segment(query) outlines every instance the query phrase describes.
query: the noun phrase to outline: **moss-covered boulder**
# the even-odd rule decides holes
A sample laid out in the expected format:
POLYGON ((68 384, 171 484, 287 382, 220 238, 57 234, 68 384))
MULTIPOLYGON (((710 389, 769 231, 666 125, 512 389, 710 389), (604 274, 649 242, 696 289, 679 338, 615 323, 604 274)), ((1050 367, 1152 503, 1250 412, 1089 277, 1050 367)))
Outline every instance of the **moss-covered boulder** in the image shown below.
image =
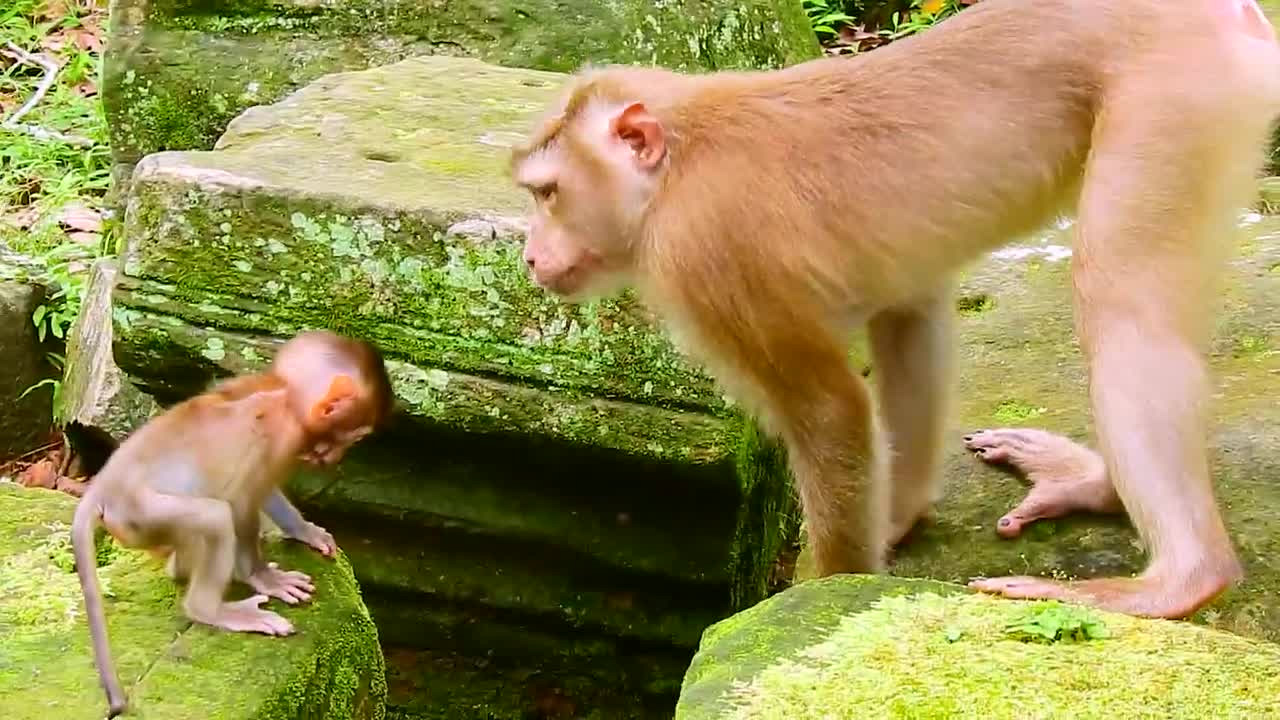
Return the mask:
POLYGON ((127 166, 153 150, 207 149, 237 113, 248 106, 270 102, 326 73, 381 65, 417 55, 443 54, 470 56, 513 67, 569 71, 584 63, 651 62, 691 69, 771 67, 818 55, 818 45, 797 0, 701 0, 694 2, 555 0, 429 2, 422 0, 348 0, 344 2, 277 2, 273 0, 113 0, 103 91, 114 158, 127 166))
POLYGON ((558 74, 501 67, 470 59, 426 56, 371 70, 327 76, 274 105, 252 108, 234 121, 214 151, 153 153, 138 164, 128 198, 120 272, 94 276, 112 291, 114 360, 132 382, 164 403, 195 393, 215 376, 261 368, 280 340, 308 327, 325 327, 373 341, 386 355, 401 409, 394 427, 358 446, 335 475, 300 474, 290 486, 305 511, 332 530, 350 556, 387 645, 435 654, 414 664, 424 672, 392 688, 420 687, 425 711, 448 712, 438 687, 494 718, 519 718, 549 693, 585 712, 621 719, 653 702, 668 708, 704 625, 764 597, 776 556, 795 530, 794 496, 781 457, 674 348, 632 296, 575 306, 559 303, 527 282, 519 255, 527 200, 506 177, 507 142, 521 135, 563 81, 558 74))
POLYGON ((675 716, 676 720, 729 720, 803 718, 905 718, 939 720, 964 717, 1001 718, 1225 718, 1280 718, 1280 646, 1177 622, 1140 619, 1053 603, 1008 601, 971 593, 959 586, 929 581, 846 575, 804 583, 709 628, 686 676, 675 716))
MULTIPOLYGON (((122 549, 108 541, 99 545, 99 572, 107 597, 105 607, 115 660, 136 717, 152 720, 304 720, 376 720, 385 716, 386 678, 376 630, 345 557, 329 561, 297 544, 269 543, 265 553, 284 567, 300 569, 313 577, 318 589, 311 604, 294 608, 272 601, 271 608, 289 617, 299 632, 288 638, 218 632, 186 621, 180 612, 178 588, 148 554, 122 549)), ((96 676, 68 534, 75 500, 65 494, 0 483, 0 716, 13 720, 102 717, 106 702, 96 676)))

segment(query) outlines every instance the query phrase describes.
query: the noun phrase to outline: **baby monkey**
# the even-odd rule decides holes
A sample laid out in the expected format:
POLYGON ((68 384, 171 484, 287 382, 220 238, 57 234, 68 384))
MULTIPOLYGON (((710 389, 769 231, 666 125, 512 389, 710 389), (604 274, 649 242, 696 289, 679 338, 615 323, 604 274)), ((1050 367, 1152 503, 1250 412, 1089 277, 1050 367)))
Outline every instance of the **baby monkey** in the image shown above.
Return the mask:
POLYGON ((191 620, 229 631, 289 635, 294 629, 284 617, 259 607, 272 596, 292 604, 309 599, 314 587, 306 573, 283 571, 261 558, 259 513, 264 510, 285 532, 330 556, 337 551, 330 534, 305 521, 279 490, 300 461, 320 467, 336 464, 348 448, 377 428, 390 414, 393 398, 383 360, 372 346, 325 331, 302 333, 283 345, 266 372, 228 379, 205 394, 184 401, 144 425, 121 444, 89 485, 75 512, 71 537, 98 671, 109 702, 109 719, 124 712, 128 704, 111 659, 95 559, 94 530, 100 523, 121 545, 167 556, 170 576, 189 579, 182 609, 191 620), (257 594, 236 602, 224 602, 224 593, 233 578, 251 587, 257 594))

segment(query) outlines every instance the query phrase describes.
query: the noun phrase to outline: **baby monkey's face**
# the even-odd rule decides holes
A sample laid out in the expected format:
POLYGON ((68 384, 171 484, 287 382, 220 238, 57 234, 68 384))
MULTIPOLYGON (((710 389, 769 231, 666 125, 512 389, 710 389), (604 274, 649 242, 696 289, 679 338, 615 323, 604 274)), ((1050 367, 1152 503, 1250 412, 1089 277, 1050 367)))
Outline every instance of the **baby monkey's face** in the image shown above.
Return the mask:
MULTIPOLYGON (((374 431, 375 423, 370 420, 368 412, 339 412, 326 417, 327 421, 317 428, 313 423, 310 434, 311 441, 304 449, 300 456, 303 461, 313 466, 324 467, 336 465, 345 455, 349 448, 374 431)), ((361 407, 368 408, 367 403, 361 403, 361 407)), ((349 411, 357 408, 348 406, 349 411)))

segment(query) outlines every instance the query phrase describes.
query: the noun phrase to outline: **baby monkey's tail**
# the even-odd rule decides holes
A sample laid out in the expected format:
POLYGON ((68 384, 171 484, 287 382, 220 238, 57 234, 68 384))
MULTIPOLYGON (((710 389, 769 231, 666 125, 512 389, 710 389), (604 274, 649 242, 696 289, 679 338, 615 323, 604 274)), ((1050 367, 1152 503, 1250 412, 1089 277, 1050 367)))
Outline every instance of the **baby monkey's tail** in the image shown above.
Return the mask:
POLYGON ((125 712, 127 708, 127 698, 119 682, 112 659, 107 634, 105 616, 97 573, 97 563, 94 533, 101 518, 101 509, 91 492, 78 502, 74 517, 71 534, 76 569, 81 585, 97 669, 108 700, 108 720, 125 712))

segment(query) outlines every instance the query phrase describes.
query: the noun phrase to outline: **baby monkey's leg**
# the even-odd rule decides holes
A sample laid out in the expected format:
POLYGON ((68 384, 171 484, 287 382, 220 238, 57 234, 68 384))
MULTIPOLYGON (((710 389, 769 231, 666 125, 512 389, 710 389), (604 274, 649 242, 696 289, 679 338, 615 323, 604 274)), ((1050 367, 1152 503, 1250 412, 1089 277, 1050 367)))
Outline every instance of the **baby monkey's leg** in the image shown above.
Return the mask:
POLYGON ((278 614, 259 608, 268 597, 260 594, 238 602, 224 602, 223 597, 233 573, 235 560, 235 531, 230 504, 216 499, 153 493, 144 498, 145 516, 142 521, 157 535, 165 536, 167 545, 174 548, 174 569, 189 571, 189 583, 183 603, 184 612, 191 620, 233 632, 257 632, 272 635, 287 635, 293 632, 292 624, 278 614))
POLYGON ((248 509, 234 521, 236 538, 234 572, 235 579, 245 583, 259 593, 280 599, 290 604, 310 600, 314 587, 309 576, 302 572, 280 570, 275 563, 266 563, 261 555, 260 518, 256 508, 248 509))

